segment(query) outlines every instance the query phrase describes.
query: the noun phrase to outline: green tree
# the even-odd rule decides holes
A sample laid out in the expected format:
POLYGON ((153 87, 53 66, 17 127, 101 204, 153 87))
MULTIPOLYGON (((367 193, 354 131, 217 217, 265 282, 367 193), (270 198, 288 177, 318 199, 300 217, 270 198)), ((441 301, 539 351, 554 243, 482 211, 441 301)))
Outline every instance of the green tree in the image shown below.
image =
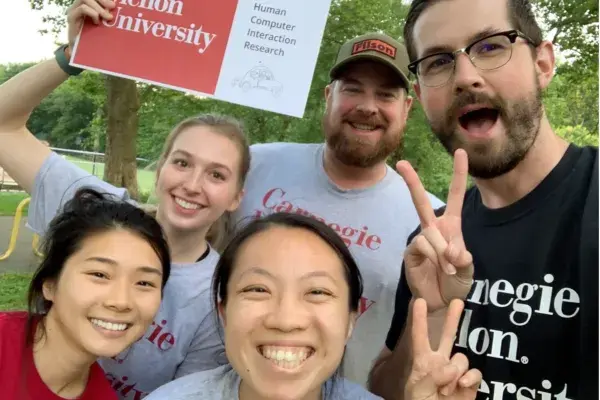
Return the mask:
MULTIPOLYGON (((106 153, 104 173, 104 180, 114 185, 127 188, 133 198, 137 198, 138 194, 136 153, 137 155, 136 142, 138 127, 138 119, 139 97, 136 82, 113 76, 105 76, 106 91, 108 98, 106 105, 106 153)), ((29 0, 32 8, 36 10, 55 10, 54 12, 48 11, 44 18, 44 22, 49 23, 50 30, 56 35, 64 29, 66 21, 64 14, 68 7, 72 4, 74 0, 29 0)))

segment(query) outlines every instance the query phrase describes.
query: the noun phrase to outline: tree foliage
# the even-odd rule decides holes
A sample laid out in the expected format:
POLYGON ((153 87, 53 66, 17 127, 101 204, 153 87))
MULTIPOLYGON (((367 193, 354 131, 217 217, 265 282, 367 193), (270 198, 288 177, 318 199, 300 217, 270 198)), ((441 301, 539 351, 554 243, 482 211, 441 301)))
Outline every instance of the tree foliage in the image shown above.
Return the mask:
MULTIPOLYGON (((380 31, 400 39, 408 6, 404 0, 333 0, 314 73, 304 118, 300 119, 191 95, 142 83, 136 83, 139 106, 138 110, 135 97, 129 97, 134 107, 129 108, 131 136, 136 144, 115 142, 116 135, 108 142, 126 149, 106 149, 107 138, 126 125, 113 125, 117 120, 111 118, 111 107, 121 103, 106 99, 112 88, 106 86, 106 77, 89 71, 70 79, 47 98, 33 114, 29 122, 30 129, 38 136, 48 138, 54 146, 109 152, 132 162, 132 151, 138 156, 156 161, 169 132, 179 121, 199 113, 210 112, 230 114, 243 120, 253 143, 279 141, 313 142, 322 141, 321 120, 324 111, 323 92, 329 80, 329 69, 335 60, 339 46, 351 37, 369 32, 380 31)), ((559 135, 577 144, 598 144, 598 4, 592 0, 536 0, 535 5, 550 38, 567 57, 567 62, 558 66, 553 82, 544 94, 544 104, 550 120, 559 135)), ((401 157, 413 163, 428 190, 445 200, 452 167, 452 160, 431 133, 420 104, 415 100, 402 145, 389 161, 393 165, 401 157)), ((49 31, 58 32, 64 27, 64 12, 72 0, 30 0, 32 7, 45 12, 49 31)), ((9 78, 30 65, 0 66, 0 82, 9 78)), ((125 184, 122 177, 114 177, 118 184, 125 184)))

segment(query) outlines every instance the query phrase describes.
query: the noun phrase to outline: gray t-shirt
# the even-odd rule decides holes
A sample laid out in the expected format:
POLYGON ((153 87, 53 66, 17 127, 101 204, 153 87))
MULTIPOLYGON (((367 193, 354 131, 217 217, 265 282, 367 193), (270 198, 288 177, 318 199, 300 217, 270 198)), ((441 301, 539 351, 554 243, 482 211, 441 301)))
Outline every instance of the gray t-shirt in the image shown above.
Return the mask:
MULTIPOLYGON (((172 264, 171 274, 166 286, 158 314, 144 336, 121 354, 111 359, 101 359, 100 363, 121 399, 139 399, 156 388, 178 377, 195 372, 213 369, 227 363, 219 322, 213 311, 210 288, 212 276, 220 255, 211 247, 209 254, 199 262, 190 264, 172 264)), ((79 188, 86 186, 97 190, 114 194, 125 201, 133 202, 125 189, 114 187, 65 160, 56 153, 52 153, 42 166, 36 177, 29 208, 28 226, 42 237, 51 220, 79 188)))
MULTIPOLYGON (((396 171, 388 167, 386 176, 378 183, 366 189, 354 190, 342 190, 330 180, 323 167, 324 144, 269 143, 253 145, 251 169, 246 182, 243 202, 235 215, 237 223, 241 225, 250 218, 281 211, 311 215, 325 222, 340 234, 358 263, 364 280, 364 293, 360 305, 360 316, 347 347, 343 368, 344 377, 365 386, 371 365, 383 347, 394 311, 395 297, 406 243, 409 236, 419 224, 419 219, 406 183, 396 171)), ((436 209, 444 204, 434 196, 429 195, 432 205, 436 209)))
MULTIPOLYGON (((186 376, 161 387, 149 395, 145 400, 239 400, 240 377, 230 365, 225 365, 213 370, 200 372, 186 376)), ((341 378, 335 381, 329 380, 324 386, 322 400, 382 400, 382 398, 371 393, 359 385, 341 378)))

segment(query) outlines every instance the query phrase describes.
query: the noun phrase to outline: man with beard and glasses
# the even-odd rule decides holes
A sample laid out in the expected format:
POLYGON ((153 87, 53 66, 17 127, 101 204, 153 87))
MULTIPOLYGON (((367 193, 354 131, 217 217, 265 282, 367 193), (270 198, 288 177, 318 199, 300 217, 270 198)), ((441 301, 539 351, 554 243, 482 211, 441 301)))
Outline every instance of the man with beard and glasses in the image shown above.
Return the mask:
MULTIPOLYGON (((336 62, 330 71, 331 81, 325 89, 325 109, 322 124, 325 142, 316 144, 274 143, 252 145, 251 168, 246 182, 244 199, 233 220, 240 227, 244 220, 284 211, 312 216, 325 222, 339 233, 358 262, 364 281, 364 292, 357 321, 348 344, 342 370, 343 376, 365 386, 371 364, 378 354, 394 311, 394 302, 405 243, 418 221, 418 216, 405 181, 385 163, 389 155, 399 146, 412 102, 408 94, 408 57, 404 45, 384 34, 368 34, 352 39, 341 46, 336 62)), ((426 194, 434 206, 441 207, 443 203, 432 195, 426 194)), ((323 278, 315 278, 306 283, 319 285, 323 278)), ((291 328, 303 329, 299 320, 299 325, 291 328)))
MULTIPOLYGON (((412 358, 409 305, 417 296, 427 299, 432 342, 440 336, 440 320, 451 297, 465 298, 465 308, 454 345, 454 352, 464 352, 472 365, 484 374, 477 399, 598 399, 598 147, 579 147, 565 141, 554 133, 542 103, 542 91, 550 85, 555 66, 553 44, 543 39, 529 0, 413 0, 407 17, 404 34, 411 62, 409 68, 416 76, 415 91, 433 131, 450 154, 455 154, 455 165, 463 163, 476 184, 465 193, 451 205, 450 196, 445 211, 434 214, 418 178, 406 161, 397 165, 419 207, 421 225, 410 237, 396 299, 395 311, 384 348, 370 375, 370 390, 386 399, 403 399, 402 390, 412 358), (471 288, 469 284, 470 267, 475 269, 471 288)), ((456 377, 466 370, 464 356, 454 359, 456 377)), ((455 380, 445 388, 450 393, 458 386, 455 380)))

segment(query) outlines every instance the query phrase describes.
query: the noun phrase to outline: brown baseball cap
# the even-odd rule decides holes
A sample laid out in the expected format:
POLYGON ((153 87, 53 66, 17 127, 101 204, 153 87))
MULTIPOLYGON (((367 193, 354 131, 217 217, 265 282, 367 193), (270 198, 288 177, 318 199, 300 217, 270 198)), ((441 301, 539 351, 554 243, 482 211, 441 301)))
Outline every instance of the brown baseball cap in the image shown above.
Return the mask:
POLYGON ((336 62, 330 71, 330 79, 337 79, 342 69, 349 64, 355 61, 362 60, 371 60, 382 63, 390 67, 400 78, 407 88, 410 88, 408 78, 409 72, 408 68, 409 60, 405 45, 384 34, 378 33, 370 33, 353 38, 342 45, 338 53, 336 62))

